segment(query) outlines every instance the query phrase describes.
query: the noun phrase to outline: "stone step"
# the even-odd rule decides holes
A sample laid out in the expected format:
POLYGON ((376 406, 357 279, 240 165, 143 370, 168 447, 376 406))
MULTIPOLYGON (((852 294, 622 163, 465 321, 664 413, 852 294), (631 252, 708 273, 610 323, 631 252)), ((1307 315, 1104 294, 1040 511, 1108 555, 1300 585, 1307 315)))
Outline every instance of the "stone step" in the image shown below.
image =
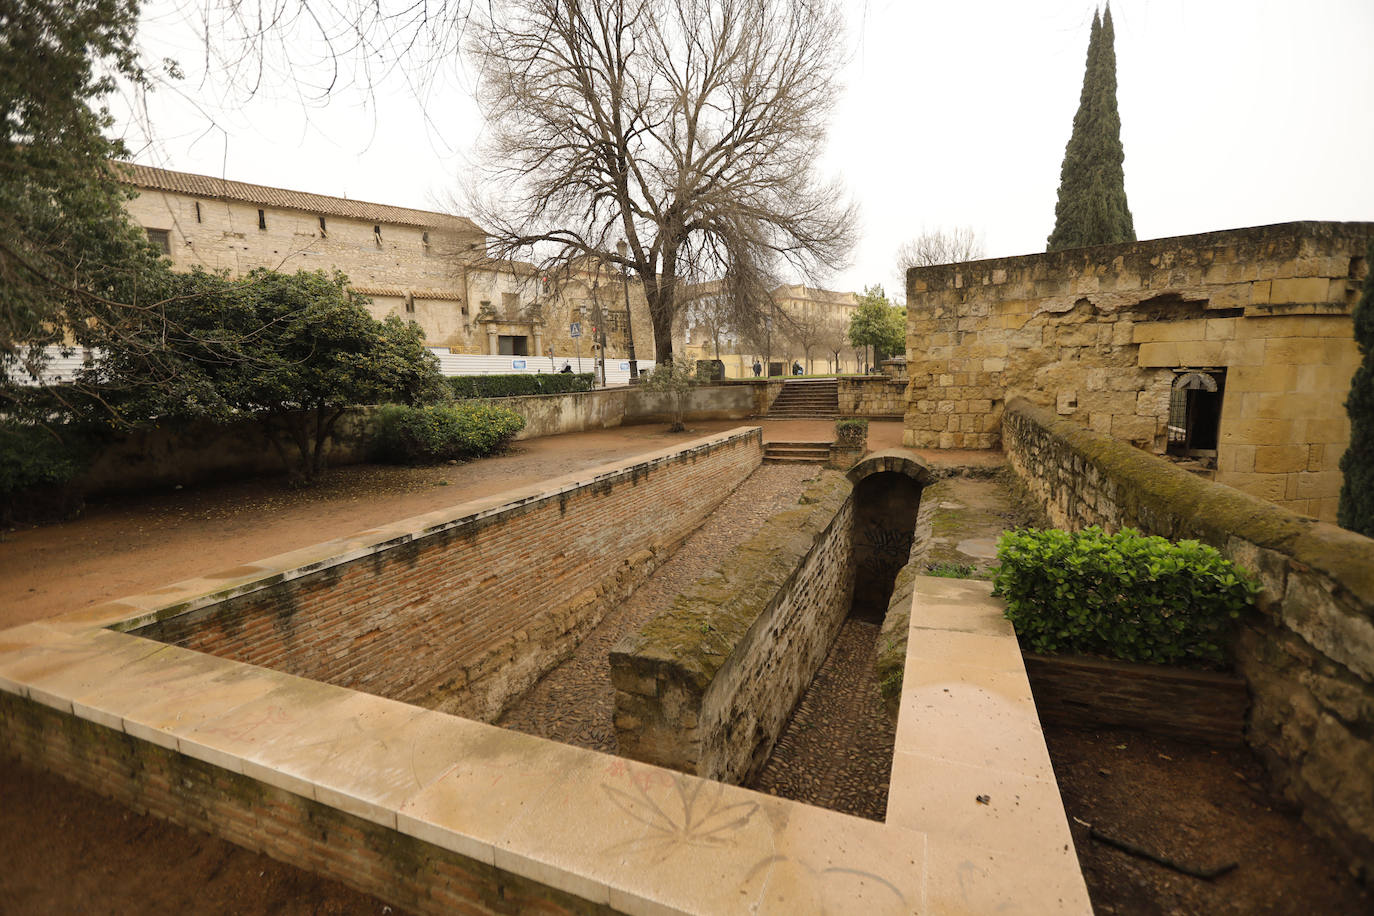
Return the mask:
POLYGON ((823 463, 828 457, 824 458, 781 456, 765 455, 762 463, 769 464, 816 464, 823 463))

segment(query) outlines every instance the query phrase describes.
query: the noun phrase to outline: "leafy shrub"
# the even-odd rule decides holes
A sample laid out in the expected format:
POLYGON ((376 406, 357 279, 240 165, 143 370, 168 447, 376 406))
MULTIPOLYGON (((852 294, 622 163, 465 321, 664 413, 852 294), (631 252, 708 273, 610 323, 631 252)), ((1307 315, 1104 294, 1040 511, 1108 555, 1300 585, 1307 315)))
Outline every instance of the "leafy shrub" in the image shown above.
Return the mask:
POLYGON ((0 422, 0 524, 8 524, 18 520, 37 521, 69 515, 73 507, 79 507, 80 496, 67 493, 67 485, 86 466, 83 454, 44 427, 0 422))
POLYGON ((862 446, 866 444, 868 432, 868 420, 864 418, 847 418, 838 420, 835 424, 835 432, 838 442, 843 445, 854 446, 862 446))
POLYGON ((1078 532, 1020 529, 1003 534, 997 554, 1001 564, 994 577, 995 593, 1006 598, 1007 612, 1024 647, 1038 653, 1083 653, 1151 663, 1224 667, 1228 661, 1232 622, 1252 601, 1258 585, 1217 551, 1190 539, 1174 543, 1127 528, 1109 536, 1096 526, 1078 532))
POLYGON ((457 376, 446 378, 455 398, 492 398, 588 391, 593 389, 593 375, 589 373, 520 374, 457 376))
POLYGON ((420 408, 386 404, 378 413, 377 447, 380 459, 399 463, 418 464, 485 456, 503 450, 526 424, 524 418, 509 409, 485 404, 432 405, 420 408))

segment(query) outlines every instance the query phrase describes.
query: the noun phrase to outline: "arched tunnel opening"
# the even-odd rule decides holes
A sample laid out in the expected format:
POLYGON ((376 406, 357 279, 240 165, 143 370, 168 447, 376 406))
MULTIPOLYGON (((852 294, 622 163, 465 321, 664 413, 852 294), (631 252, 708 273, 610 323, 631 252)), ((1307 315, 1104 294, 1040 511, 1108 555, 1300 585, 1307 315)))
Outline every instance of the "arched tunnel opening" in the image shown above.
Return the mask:
POLYGON ((933 479, 932 470, 909 454, 887 452, 868 457, 850 470, 852 516, 848 560, 854 571, 854 584, 847 613, 822 664, 798 702, 764 767, 748 785, 757 790, 875 820, 884 820, 897 722, 884 709, 875 665, 880 637, 899 573, 910 563, 923 564, 923 556, 912 557, 913 545, 928 542, 928 518, 922 523, 920 511, 923 490, 933 479))
POLYGON ((898 572, 907 564, 913 542, 924 483, 901 471, 885 470, 864 477, 854 485, 853 548, 853 563, 856 573, 854 590, 849 617, 863 622, 882 624, 898 572))

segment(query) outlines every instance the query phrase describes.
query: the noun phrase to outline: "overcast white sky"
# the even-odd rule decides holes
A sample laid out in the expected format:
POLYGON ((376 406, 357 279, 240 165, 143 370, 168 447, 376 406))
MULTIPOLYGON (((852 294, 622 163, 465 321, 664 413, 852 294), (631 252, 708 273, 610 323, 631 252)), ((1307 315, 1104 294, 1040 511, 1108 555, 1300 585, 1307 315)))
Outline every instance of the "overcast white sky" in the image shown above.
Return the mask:
MULTIPOLYGON (((1374 6, 1371 0, 1116 0, 1113 9, 1127 191, 1138 237, 1144 239, 1300 219, 1374 220, 1374 6)), ((1059 169, 1081 86, 1093 3, 1089 0, 847 0, 849 62, 823 171, 840 176, 861 208, 862 230, 851 268, 829 279, 831 288, 858 290, 872 282, 897 287, 893 255, 898 244, 926 229, 967 224, 983 234, 989 257, 1042 251, 1052 224, 1059 169)), ((139 162, 238 180, 427 209, 447 209, 483 124, 455 66, 421 98, 396 75, 373 94, 340 89, 322 105, 303 105, 294 87, 270 84, 243 107, 201 79, 203 47, 165 0, 152 0, 141 38, 150 57, 179 59, 187 74, 178 92, 156 91, 147 108, 153 143, 125 118, 125 132, 139 162)))

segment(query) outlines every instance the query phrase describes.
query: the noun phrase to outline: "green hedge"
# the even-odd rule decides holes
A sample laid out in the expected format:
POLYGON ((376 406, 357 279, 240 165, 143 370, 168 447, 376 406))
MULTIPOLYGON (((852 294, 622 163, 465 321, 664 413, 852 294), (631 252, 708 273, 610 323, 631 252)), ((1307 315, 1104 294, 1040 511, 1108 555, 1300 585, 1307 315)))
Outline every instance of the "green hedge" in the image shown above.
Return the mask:
POLYGON ((41 426, 0 422, 0 524, 7 525, 17 521, 45 521, 70 516, 80 505, 80 495, 69 492, 69 482, 85 468, 87 456, 85 446, 70 444, 71 432, 66 432, 64 438, 41 426))
POLYGON ((511 410, 486 404, 433 405, 421 407, 386 405, 378 411, 377 450, 379 460, 397 463, 418 464, 485 456, 505 449, 525 424, 524 418, 511 410))
POLYGON ((1096 526, 1077 532, 1022 529, 1006 532, 1000 540, 994 593, 1006 598, 1007 612, 1025 649, 1042 654, 1081 653, 1149 663, 1221 667, 1228 665, 1233 622, 1251 604, 1258 585, 1213 548, 1188 539, 1176 543, 1127 528, 1109 536, 1096 526))
POLYGON ((538 374, 523 374, 456 376, 446 378, 455 398, 492 398, 589 391, 593 388, 593 375, 589 373, 542 373, 538 374))

